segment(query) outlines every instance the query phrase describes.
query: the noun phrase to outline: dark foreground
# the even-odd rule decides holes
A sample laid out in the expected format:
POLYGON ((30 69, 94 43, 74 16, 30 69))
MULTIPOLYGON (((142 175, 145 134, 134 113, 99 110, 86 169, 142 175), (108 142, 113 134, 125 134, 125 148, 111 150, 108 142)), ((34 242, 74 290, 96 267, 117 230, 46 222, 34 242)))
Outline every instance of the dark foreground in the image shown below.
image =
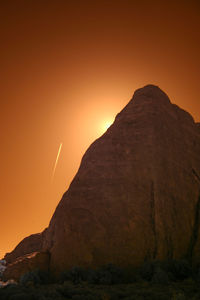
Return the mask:
POLYGON ((83 300, 116 300, 120 299, 133 300, 184 300, 200 300, 200 285, 189 279, 184 281, 167 285, 161 284, 154 284, 147 282, 140 282, 133 284, 105 285, 94 285, 85 283, 79 284, 74 284, 66 281, 64 284, 58 284, 40 285, 32 286, 12 285, 0 289, 0 300, 22 300, 26 299, 35 300, 46 300, 55 299, 60 300, 64 299, 83 300))
POLYGON ((66 299, 81 300, 118 300, 118 299, 133 300, 200 300, 200 265, 192 266, 185 260, 181 261, 173 261, 162 263, 158 262, 146 263, 138 270, 130 268, 125 270, 120 269, 110 264, 97 270, 86 270, 79 267, 75 267, 68 271, 62 273, 60 277, 56 281, 48 274, 37 270, 27 273, 21 277, 18 284, 11 284, 0 289, 0 300, 49 300, 53 299, 62 300, 66 299))

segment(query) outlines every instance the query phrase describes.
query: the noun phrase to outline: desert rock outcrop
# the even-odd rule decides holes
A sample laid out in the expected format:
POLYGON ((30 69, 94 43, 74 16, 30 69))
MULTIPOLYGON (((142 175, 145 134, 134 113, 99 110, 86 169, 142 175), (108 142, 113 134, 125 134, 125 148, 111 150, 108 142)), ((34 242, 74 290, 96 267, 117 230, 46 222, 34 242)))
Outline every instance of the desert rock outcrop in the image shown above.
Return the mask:
POLYGON ((51 252, 50 269, 57 273, 74 265, 89 266, 96 266, 108 263, 112 263, 120 266, 133 265, 138 265, 146 260, 188 257, 198 260, 200 256, 199 224, 200 220, 200 125, 195 123, 191 115, 170 102, 168 96, 156 86, 149 85, 135 91, 133 98, 117 116, 114 123, 104 134, 92 144, 83 156, 80 167, 68 190, 63 196, 42 239, 42 250, 51 252))
POLYGON ((42 233, 33 234, 23 239, 16 247, 12 252, 8 253, 6 253, 5 257, 4 257, 7 263, 11 263, 15 261, 18 257, 24 256, 24 255, 39 251, 42 249, 43 238, 45 233, 45 229, 42 233))
POLYGON ((11 279, 18 281, 23 274, 39 269, 39 270, 47 272, 49 271, 49 262, 50 256, 48 252, 33 252, 33 253, 19 257, 12 263, 9 264, 5 270, 3 274, 3 277, 4 281, 11 279))

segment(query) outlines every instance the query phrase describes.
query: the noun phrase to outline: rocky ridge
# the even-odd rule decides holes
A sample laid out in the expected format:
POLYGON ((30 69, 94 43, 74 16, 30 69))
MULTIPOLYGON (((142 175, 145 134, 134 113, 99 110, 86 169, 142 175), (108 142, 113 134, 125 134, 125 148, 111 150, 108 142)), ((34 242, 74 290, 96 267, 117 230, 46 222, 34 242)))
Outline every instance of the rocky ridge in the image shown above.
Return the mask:
POLYGON ((45 230, 41 233, 33 234, 23 239, 15 248, 12 252, 6 254, 4 258, 8 264, 14 262, 17 258, 30 253, 40 251, 42 248, 43 240, 45 232, 45 230))

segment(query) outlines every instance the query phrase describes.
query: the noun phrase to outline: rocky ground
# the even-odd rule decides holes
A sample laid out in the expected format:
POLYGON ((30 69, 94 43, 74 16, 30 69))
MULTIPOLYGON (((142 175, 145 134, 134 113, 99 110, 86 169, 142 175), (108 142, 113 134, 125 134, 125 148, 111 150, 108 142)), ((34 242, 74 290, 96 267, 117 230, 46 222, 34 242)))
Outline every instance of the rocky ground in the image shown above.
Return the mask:
POLYGON ((107 285, 97 285, 85 283, 74 284, 67 281, 62 284, 34 285, 9 285, 0 289, 0 299, 5 300, 23 300, 27 299, 32 300, 46 300, 55 299, 60 300, 64 299, 85 300, 116 300, 120 299, 129 300, 184 300, 200 300, 200 284, 190 279, 188 279, 183 281, 169 284, 162 284, 150 283, 145 281, 129 284, 107 285))

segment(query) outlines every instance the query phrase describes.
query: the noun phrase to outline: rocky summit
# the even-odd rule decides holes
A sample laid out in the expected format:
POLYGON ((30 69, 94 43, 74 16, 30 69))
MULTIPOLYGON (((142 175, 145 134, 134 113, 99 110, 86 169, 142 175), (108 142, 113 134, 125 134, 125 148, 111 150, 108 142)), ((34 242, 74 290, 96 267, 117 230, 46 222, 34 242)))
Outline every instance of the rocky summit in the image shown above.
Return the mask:
MULTIPOLYGON (((195 123, 191 115, 177 106, 171 103, 168 97, 158 86, 148 85, 135 91, 133 97, 123 110, 117 115, 114 122, 108 130, 88 148, 82 159, 80 167, 69 188, 65 193, 57 207, 47 230, 37 238, 41 253, 48 252, 50 256, 48 261, 50 270, 54 273, 58 273, 73 266, 84 266, 94 267, 110 263, 120 266, 139 265, 145 260, 161 260, 173 258, 179 259, 184 257, 196 261, 200 260, 200 240, 199 236, 200 208, 200 128, 199 123, 195 123)), ((28 252, 39 251, 36 244, 32 250, 29 243, 28 252)), ((23 252, 18 251, 17 256, 28 254, 23 252)), ((10 270, 15 263, 14 259, 10 264, 10 270)), ((21 243, 21 249, 27 249, 21 243)), ((9 264, 6 272, 9 274, 9 264)))

